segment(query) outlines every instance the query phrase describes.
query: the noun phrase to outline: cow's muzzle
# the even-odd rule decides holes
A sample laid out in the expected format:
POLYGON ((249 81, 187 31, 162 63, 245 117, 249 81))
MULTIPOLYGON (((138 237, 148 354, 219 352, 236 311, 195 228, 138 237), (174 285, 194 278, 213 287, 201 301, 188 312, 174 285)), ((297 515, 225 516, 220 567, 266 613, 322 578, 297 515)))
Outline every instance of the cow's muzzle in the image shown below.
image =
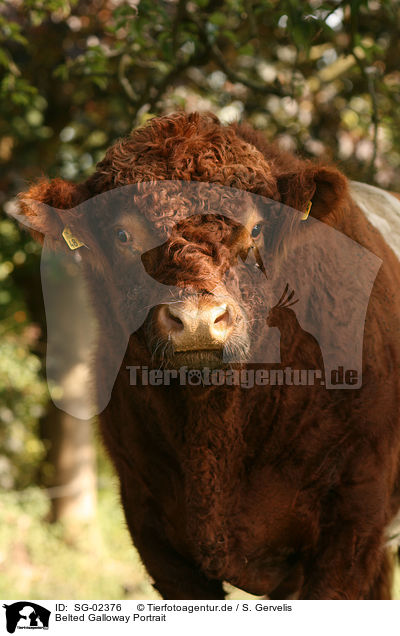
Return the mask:
POLYGON ((155 312, 154 319, 156 329, 161 336, 170 342, 175 353, 191 351, 222 350, 234 330, 238 313, 237 309, 232 301, 211 295, 197 295, 171 303, 158 306, 155 312))

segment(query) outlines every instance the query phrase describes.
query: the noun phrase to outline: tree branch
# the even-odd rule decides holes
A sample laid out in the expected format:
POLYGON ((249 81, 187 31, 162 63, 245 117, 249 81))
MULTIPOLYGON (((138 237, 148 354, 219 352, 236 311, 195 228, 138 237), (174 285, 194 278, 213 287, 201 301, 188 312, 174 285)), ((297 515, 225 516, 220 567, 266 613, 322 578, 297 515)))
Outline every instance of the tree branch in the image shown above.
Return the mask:
POLYGON ((225 74, 232 83, 240 83, 255 92, 266 95, 273 94, 279 96, 284 96, 286 95, 279 81, 275 80, 273 84, 267 84, 255 81, 243 76, 232 69, 228 66, 222 53, 218 46, 215 42, 211 42, 207 33, 200 22, 192 16, 193 21, 199 29, 199 35, 201 40, 205 41, 211 53, 211 57, 214 61, 225 74))
POLYGON ((121 57, 119 61, 118 68, 118 79, 120 84, 129 100, 134 104, 138 103, 137 102, 137 97, 132 87, 130 82, 126 76, 125 72, 127 67, 130 65, 131 59, 128 54, 124 53, 121 57))
POLYGON ((374 180, 375 172, 375 163, 377 155, 378 137, 379 114, 375 84, 372 75, 367 70, 363 59, 361 59, 356 51, 355 36, 357 29, 358 16, 353 10, 350 17, 351 21, 350 36, 351 52, 367 85, 368 90, 371 97, 372 107, 372 112, 371 116, 373 125, 373 136, 372 134, 373 151, 372 156, 366 171, 367 178, 372 181, 374 180))

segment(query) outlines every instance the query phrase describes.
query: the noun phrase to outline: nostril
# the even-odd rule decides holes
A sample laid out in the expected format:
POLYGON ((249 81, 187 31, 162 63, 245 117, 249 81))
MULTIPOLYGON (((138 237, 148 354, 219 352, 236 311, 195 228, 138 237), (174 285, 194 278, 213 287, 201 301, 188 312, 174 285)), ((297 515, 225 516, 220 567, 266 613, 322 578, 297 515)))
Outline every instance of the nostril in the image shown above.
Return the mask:
POLYGON ((226 310, 222 313, 215 319, 214 324, 216 324, 222 322, 228 323, 230 318, 228 310, 226 310))
POLYGON ((165 305, 160 308, 158 315, 158 320, 161 327, 168 332, 178 332, 184 330, 184 325, 182 320, 178 316, 173 313, 167 305, 165 305))
POLYGON ((208 329, 210 335, 214 341, 223 344, 227 339, 233 328, 234 320, 232 309, 224 305, 225 306, 215 307, 211 316, 209 315, 208 329))
POLYGON ((168 319, 177 325, 182 328, 184 327, 182 320, 178 317, 174 315, 169 311, 168 314, 168 319))

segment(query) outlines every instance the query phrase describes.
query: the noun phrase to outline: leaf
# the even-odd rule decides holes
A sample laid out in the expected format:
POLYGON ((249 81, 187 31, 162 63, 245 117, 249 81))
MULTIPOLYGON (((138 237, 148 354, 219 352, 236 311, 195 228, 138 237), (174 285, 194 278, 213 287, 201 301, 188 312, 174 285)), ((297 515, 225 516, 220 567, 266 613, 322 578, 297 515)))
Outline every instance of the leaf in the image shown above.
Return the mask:
POLYGON ((2 48, 0 48, 0 65, 3 66, 8 69, 10 64, 10 58, 8 53, 2 48))
POLYGON ((247 44, 243 46, 238 49, 238 54, 241 55, 245 55, 250 56, 254 55, 254 47, 252 44, 248 43, 247 44))
POLYGON ((209 16, 208 21, 212 24, 216 25, 217 26, 223 26, 225 25, 227 21, 227 17, 224 13, 220 12, 215 12, 209 16))

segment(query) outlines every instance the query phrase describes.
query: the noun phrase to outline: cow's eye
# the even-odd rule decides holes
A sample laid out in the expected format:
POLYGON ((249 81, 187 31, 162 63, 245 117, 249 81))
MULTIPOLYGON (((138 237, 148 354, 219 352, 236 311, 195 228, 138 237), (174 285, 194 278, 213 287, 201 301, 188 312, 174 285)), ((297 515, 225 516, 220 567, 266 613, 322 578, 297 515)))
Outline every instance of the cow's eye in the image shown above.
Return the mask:
POLYGON ((116 232, 117 237, 118 239, 121 243, 125 243, 129 241, 130 237, 129 233, 126 231, 122 229, 118 229, 116 232))
POLYGON ((253 238, 257 238, 260 234, 262 229, 262 225, 261 223, 257 223, 252 229, 251 233, 251 237, 253 238))

